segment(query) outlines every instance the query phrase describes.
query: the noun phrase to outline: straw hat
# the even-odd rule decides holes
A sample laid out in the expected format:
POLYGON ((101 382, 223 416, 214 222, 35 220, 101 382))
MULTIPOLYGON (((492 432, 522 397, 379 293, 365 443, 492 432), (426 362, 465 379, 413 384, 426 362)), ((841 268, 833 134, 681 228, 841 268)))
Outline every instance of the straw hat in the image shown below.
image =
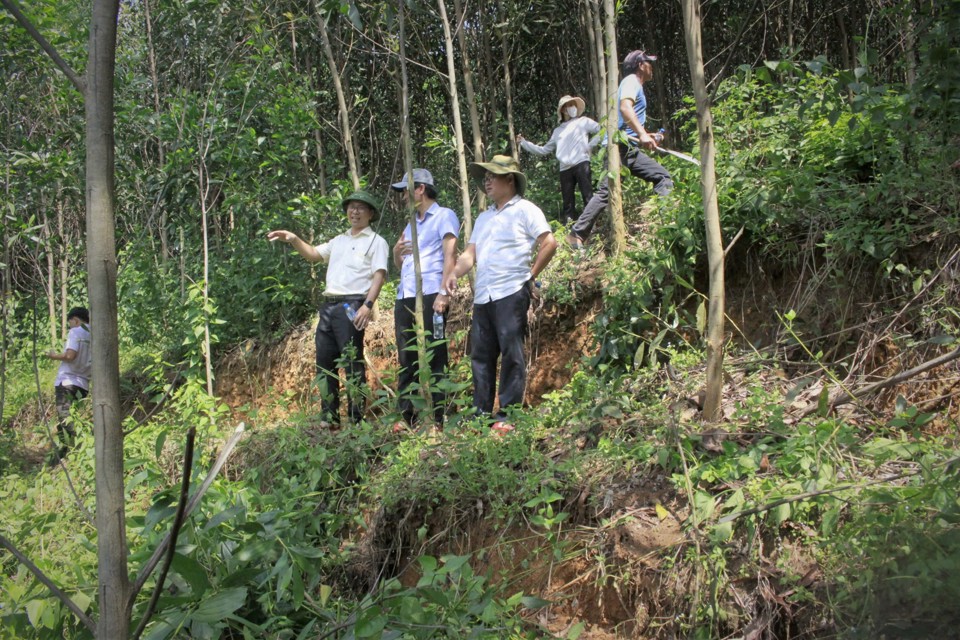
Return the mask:
POLYGON ((570 103, 574 103, 577 109, 577 116, 582 115, 585 109, 585 103, 583 99, 577 96, 564 95, 559 101, 557 109, 558 119, 563 122, 563 107, 570 103))
POLYGON ((482 163, 472 163, 469 168, 469 173, 473 178, 478 180, 482 183, 487 172, 498 175, 512 174, 515 178, 515 183, 517 194, 523 197, 526 186, 526 177, 520 170, 519 164, 513 157, 506 155, 495 155, 490 162, 482 163))

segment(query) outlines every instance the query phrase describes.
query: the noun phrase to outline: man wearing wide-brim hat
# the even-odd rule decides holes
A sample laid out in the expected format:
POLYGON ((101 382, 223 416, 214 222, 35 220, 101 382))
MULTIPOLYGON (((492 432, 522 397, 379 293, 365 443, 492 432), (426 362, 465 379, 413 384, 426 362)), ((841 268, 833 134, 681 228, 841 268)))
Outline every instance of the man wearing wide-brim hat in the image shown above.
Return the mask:
POLYGON ((509 156, 497 155, 488 162, 474 163, 469 167, 470 176, 481 182, 492 204, 477 219, 467 245, 445 283, 446 290, 455 289, 457 280, 476 265, 477 269, 474 290, 474 305, 470 338, 475 407, 484 415, 492 415, 497 387, 495 379, 498 359, 500 361, 499 404, 500 416, 508 406, 523 404, 526 379, 526 364, 524 349, 528 311, 535 278, 543 271, 555 253, 557 245, 548 222, 539 207, 523 197, 528 183, 516 160, 509 156))
MULTIPOLYGON (((654 159, 644 153, 642 149, 653 150, 658 147, 658 139, 645 130, 647 103, 642 85, 653 78, 653 63, 658 58, 641 50, 634 50, 627 55, 622 66, 623 78, 618 89, 619 118, 618 127, 621 138, 617 143, 622 167, 629 170, 631 175, 651 183, 655 194, 664 196, 670 193, 674 185, 670 173, 654 159)), ((596 191, 573 226, 567 240, 572 246, 579 247, 591 234, 599 214, 606 208, 610 196, 607 172, 596 191)))
POLYGON ((559 99, 557 111, 561 124, 554 129, 550 138, 545 145, 539 146, 524 139, 522 135, 517 134, 517 140, 523 150, 543 157, 554 153, 559 163, 562 204, 560 219, 563 224, 567 224, 576 218, 575 211, 575 187, 579 187, 584 207, 593 195, 592 176, 590 166, 591 152, 601 140, 599 133, 601 128, 597 122, 583 115, 585 104, 581 97, 565 95, 559 99))
POLYGON ((370 320, 373 307, 386 277, 389 250, 386 241, 371 229, 370 223, 378 219, 382 204, 369 191, 359 190, 342 200, 341 205, 351 226, 348 230, 325 243, 313 247, 288 230, 275 230, 268 233, 268 240, 289 243, 305 259, 312 263, 322 261, 327 263, 324 298, 319 310, 319 319, 315 336, 317 373, 320 377, 323 419, 325 424, 339 424, 340 386, 337 362, 350 344, 354 347, 353 358, 346 365, 348 381, 349 415, 353 423, 360 422, 365 404, 360 391, 366 377, 363 349, 364 331, 370 320))

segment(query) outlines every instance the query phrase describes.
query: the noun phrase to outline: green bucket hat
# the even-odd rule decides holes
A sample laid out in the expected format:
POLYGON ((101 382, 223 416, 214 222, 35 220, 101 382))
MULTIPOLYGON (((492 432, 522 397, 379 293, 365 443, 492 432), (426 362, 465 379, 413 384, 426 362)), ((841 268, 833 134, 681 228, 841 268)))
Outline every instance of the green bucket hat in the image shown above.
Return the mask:
POLYGON ((520 170, 519 164, 513 157, 505 155, 495 155, 490 162, 482 163, 472 163, 469 168, 469 173, 474 179, 478 180, 482 183, 487 172, 498 175, 502 175, 511 174, 515 176, 515 183, 518 196, 523 196, 526 188, 526 177, 520 170))
POLYGON ((371 218, 371 222, 378 220, 382 206, 379 200, 366 190, 359 190, 342 200, 342 206, 345 213, 349 202, 354 201, 361 202, 371 207, 374 213, 371 218))

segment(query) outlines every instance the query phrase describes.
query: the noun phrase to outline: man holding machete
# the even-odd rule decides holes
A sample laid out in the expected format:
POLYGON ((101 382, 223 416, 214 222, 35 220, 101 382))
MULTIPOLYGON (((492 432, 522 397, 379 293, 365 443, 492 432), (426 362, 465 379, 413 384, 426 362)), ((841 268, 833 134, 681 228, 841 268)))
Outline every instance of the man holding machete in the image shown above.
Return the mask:
MULTIPOLYGON (((642 83, 653 79, 653 68, 651 63, 658 58, 636 49, 627 55, 622 66, 623 79, 618 88, 619 113, 618 126, 628 142, 617 141, 622 166, 628 169, 632 175, 652 183, 655 194, 663 196, 669 194, 674 185, 671 174, 655 160, 644 153, 641 149, 653 150, 658 147, 658 139, 644 129, 647 104, 642 83)), ((606 174, 591 199, 587 204, 566 239, 573 248, 580 248, 591 234, 599 214, 606 208, 609 198, 608 176, 606 174)))

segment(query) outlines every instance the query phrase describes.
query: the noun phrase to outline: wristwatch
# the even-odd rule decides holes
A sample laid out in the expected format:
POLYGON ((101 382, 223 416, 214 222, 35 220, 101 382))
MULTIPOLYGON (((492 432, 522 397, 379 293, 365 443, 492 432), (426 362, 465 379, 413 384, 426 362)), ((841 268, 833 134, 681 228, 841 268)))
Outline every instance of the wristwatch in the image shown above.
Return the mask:
POLYGON ((365 300, 364 304, 368 309, 372 309, 374 305, 374 302, 370 300, 365 300))

